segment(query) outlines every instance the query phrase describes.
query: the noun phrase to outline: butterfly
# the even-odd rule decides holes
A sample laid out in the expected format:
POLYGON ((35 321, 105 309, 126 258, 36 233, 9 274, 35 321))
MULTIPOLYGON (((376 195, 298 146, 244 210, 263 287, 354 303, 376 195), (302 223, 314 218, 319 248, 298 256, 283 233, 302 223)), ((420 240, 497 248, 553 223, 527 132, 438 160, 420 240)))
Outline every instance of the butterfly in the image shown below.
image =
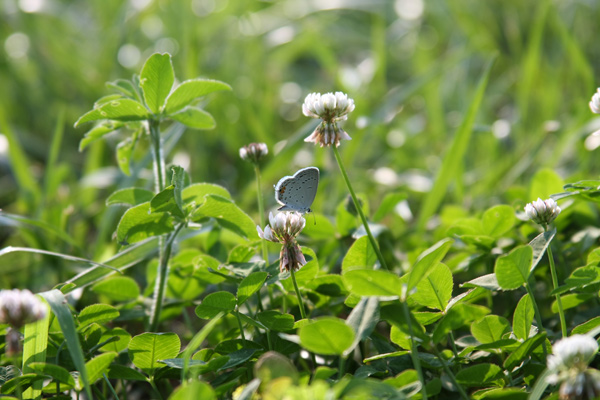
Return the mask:
POLYGON ((307 167, 297 171, 293 176, 286 176, 280 179, 275 188, 275 198, 282 206, 277 210, 284 211, 296 211, 303 214, 312 211, 310 208, 316 195, 319 179, 319 169, 315 167, 307 167))

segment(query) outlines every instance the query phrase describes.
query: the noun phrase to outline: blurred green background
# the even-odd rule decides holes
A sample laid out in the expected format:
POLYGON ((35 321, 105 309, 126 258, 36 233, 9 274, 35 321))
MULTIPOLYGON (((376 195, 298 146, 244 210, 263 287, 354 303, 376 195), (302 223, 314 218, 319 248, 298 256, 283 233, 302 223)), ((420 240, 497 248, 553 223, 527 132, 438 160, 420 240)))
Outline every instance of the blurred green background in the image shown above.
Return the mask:
MULTIPOLYGON (((343 127, 354 138, 340 147, 356 191, 366 194, 373 211, 387 192, 406 192, 408 200, 401 212, 385 220, 397 240, 412 229, 425 195, 430 189, 453 136, 473 98, 474 90, 488 60, 497 55, 466 156, 444 201, 476 213, 495 203, 518 205, 528 201, 526 187, 537 170, 550 167, 568 181, 597 178, 600 165, 596 160, 600 138, 591 135, 600 125, 586 105, 598 84, 600 3, 596 1, 448 0, 313 0, 254 1, 242 0, 131 0, 127 1, 1 0, 0 15, 0 209, 34 221, 0 218, 0 246, 27 246, 101 260, 117 251, 111 236, 123 210, 105 207, 104 199, 118 187, 147 185, 152 173, 145 164, 138 181, 129 179, 117 169, 114 148, 124 136, 118 133, 78 151, 85 128, 73 129, 73 124, 100 97, 109 93, 105 82, 138 74, 145 59, 154 52, 171 52, 177 79, 201 77, 227 81, 234 90, 210 96, 204 105, 218 123, 214 131, 185 131, 167 159, 186 168, 195 182, 213 182, 227 187, 242 208, 258 221, 253 169, 238 158, 238 148, 256 140, 269 144, 270 154, 264 165, 263 188, 269 210, 276 205, 270 188, 279 178, 311 164, 322 168, 322 182, 313 209, 332 217, 347 194, 331 152, 302 142, 317 122, 301 115, 301 105, 307 93, 342 90, 354 99, 357 107, 343 127)), ((0 259, 0 287, 25 286, 35 289, 47 288, 73 275, 55 259, 13 253, 0 259)), ((146 147, 140 145, 134 163, 142 162, 146 147)))

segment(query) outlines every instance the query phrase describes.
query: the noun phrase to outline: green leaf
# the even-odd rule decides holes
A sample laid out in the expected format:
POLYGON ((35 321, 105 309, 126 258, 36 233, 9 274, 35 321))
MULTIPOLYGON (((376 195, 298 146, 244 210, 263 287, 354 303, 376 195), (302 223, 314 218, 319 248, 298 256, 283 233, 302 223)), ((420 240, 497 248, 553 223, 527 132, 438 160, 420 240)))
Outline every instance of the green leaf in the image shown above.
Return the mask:
POLYGON ((346 286, 351 293, 360 296, 399 296, 402 284, 399 277, 391 272, 380 270, 353 270, 347 272, 343 275, 343 279, 346 286))
POLYGON ((134 365, 149 375, 152 375, 156 369, 162 366, 158 361, 171 358, 175 358, 179 353, 181 345, 179 337, 174 333, 152 333, 148 332, 136 336, 132 338, 129 344, 129 355, 134 365))
POLYGON ((482 344, 492 343, 501 340, 503 335, 508 332, 510 332, 510 323, 506 318, 495 315, 487 315, 480 320, 471 324, 471 333, 482 344))
POLYGON ((247 361, 253 356, 257 349, 249 348, 245 348, 233 352, 228 354, 229 360, 224 365, 219 368, 219 371, 228 369, 242 364, 247 361))
POLYGON ((117 229, 117 242, 124 244, 131 244, 151 237, 169 233, 174 230, 173 221, 168 213, 151 213, 150 201, 131 208, 126 211, 119 222, 117 229))
POLYGON ((532 179, 529 194, 529 199, 533 201, 540 197, 543 200, 548 199, 552 194, 563 192, 564 181, 553 169, 541 169, 536 172, 532 179))
POLYGON ((214 80, 200 79, 186 80, 174 89, 167 99, 165 109, 166 114, 170 115, 180 110, 197 98, 213 92, 225 90, 231 90, 230 86, 223 82, 214 80))
POLYGON ((120 169, 125 175, 129 176, 131 175, 130 170, 131 159, 137 139, 130 137, 118 143, 116 150, 116 156, 118 165, 120 169))
POLYGON ((458 303, 451 307, 436 326, 433 332, 433 339, 434 343, 439 343, 449 332, 470 324, 472 322, 482 318, 490 312, 486 307, 464 303, 458 303))
POLYGON ((112 364, 109 368, 108 374, 107 374, 109 378, 114 379, 123 379, 129 381, 147 381, 147 378, 143 374, 132 368, 127 367, 123 365, 117 364, 112 364))
POLYGON ((217 396, 215 392, 212 387, 208 384, 204 382, 198 381, 193 381, 182 384, 169 396, 168 400, 186 400, 193 399, 212 400, 216 400, 217 396))
POLYGON ((227 260, 227 264, 238 263, 245 263, 249 262, 253 255, 256 254, 256 247, 244 244, 241 244, 236 246, 229 252, 227 260))
POLYGON ((354 308, 346 320, 346 324, 352 328, 355 334, 355 338, 352 346, 347 349, 345 353, 347 356, 359 343, 359 342, 368 338, 374 330, 379 320, 379 300, 375 297, 370 297, 366 298, 362 298, 358 304, 354 308))
POLYGON ((79 146, 79 151, 83 151, 88 145, 110 133, 122 127, 124 124, 123 122, 113 121, 102 121, 96 125, 91 129, 87 132, 81 140, 79 146))
POLYGON ((336 235, 335 227, 333 225, 326 216, 318 213, 312 213, 311 217, 306 216, 307 222, 304 229, 303 228, 302 234, 307 236, 312 239, 317 240, 329 240, 335 237, 336 235))
POLYGON ((498 283, 503 290, 513 290, 519 288, 527 281, 533 260, 533 250, 531 246, 527 245, 523 245, 516 248, 507 255, 497 258, 494 270, 498 283))
POLYGON ((589 332, 600 325, 600 317, 595 317, 577 326, 572 330, 571 335, 578 334, 585 334, 589 332))
POLYGON ((530 332, 532 324, 534 317, 534 311, 533 304, 529 295, 530 294, 525 294, 520 300, 514 312, 513 317, 513 331, 515 335, 518 339, 525 340, 529 337, 530 332))
POLYGON ((151 209, 151 213, 169 213, 179 218, 184 218, 184 214, 181 208, 177 206, 174 195, 175 191, 175 185, 170 185, 160 192, 153 197, 150 202, 151 209))
POLYGON ((444 198, 451 181, 460 175, 458 171, 464 163, 463 159, 470 142, 476 117, 484 96, 495 56, 487 64, 482 74, 470 105, 466 113, 462 123, 455 134, 450 146, 447 150, 434 183, 433 187, 428 193, 423 204, 417 223, 418 230, 422 231, 430 217, 434 214, 444 198))
POLYGON ((174 81, 174 73, 170 54, 166 53, 163 54, 155 53, 148 58, 143 67, 140 76, 140 86, 142 89, 145 101, 149 109, 155 114, 159 114, 164 103, 171 91, 174 81))
POLYGON ((512 229, 516 221, 515 213, 513 208, 507 205, 498 205, 489 209, 483 214, 482 221, 483 232, 487 235, 497 238, 512 229))
POLYGON ((93 398, 91 394, 91 390, 89 382, 82 349, 69 306, 67 301, 63 294, 58 290, 54 289, 40 294, 49 304, 58 321, 66 342, 70 354, 74 364, 79 373, 79 377, 85 389, 86 393, 89 398, 93 398))
POLYGON ((424 306, 440 310, 441 311, 445 310, 452 295, 453 283, 452 273, 448 267, 442 263, 438 263, 426 278, 421 280, 417 285, 415 293, 409 296, 414 301, 424 306))
POLYGON ((86 369, 91 385, 101 378, 102 378, 102 375, 108 371, 109 366, 117 355, 117 353, 113 352, 109 352, 100 355, 92 359, 86 363, 86 369))
MULTIPOLYGON (((48 338, 50 315, 49 311, 44 318, 32 323, 26 324, 24 328, 23 351, 23 373, 26 374, 34 369, 32 365, 36 363, 44 363, 46 360, 46 353, 48 338)), ((35 381, 32 386, 24 392, 24 398, 39 398, 41 395, 41 391, 44 384, 40 381, 35 381)))
POLYGON ((133 121, 138 121, 148 119, 148 110, 140 103, 134 100, 128 99, 119 99, 103 104, 97 108, 95 108, 82 116, 79 119, 75 124, 75 128, 84 123, 99 120, 133 121))
POLYGON ((234 310, 236 306, 236 299, 234 295, 228 292, 220 291, 219 292, 211 293, 197 306, 195 311, 197 316, 202 319, 212 319, 221 312, 228 313, 234 310))
POLYGON ((470 387, 487 386, 497 380, 501 380, 503 373, 501 368, 494 364, 484 363, 462 369, 456 374, 456 380, 461 385, 470 387))
POLYGON ((294 319, 293 315, 289 314, 283 314, 278 311, 274 310, 266 310, 268 311, 261 312, 256 315, 257 319, 269 329, 275 331, 282 332, 292 330, 294 326, 294 319))
POLYGON ((196 107, 189 106, 174 114, 170 114, 170 118, 171 118, 191 128, 196 129, 212 129, 217 125, 212 115, 205 111, 196 107))
POLYGON ((553 227, 551 230, 543 232, 534 238, 529 244, 533 250, 533 260, 531 268, 530 273, 534 270, 546 252, 547 247, 549 246, 556 233, 556 227, 553 227))
POLYGON ((422 253, 413 267, 408 274, 409 276, 407 284, 407 289, 409 293, 423 278, 425 278, 431 271, 444 257, 452 245, 454 241, 451 239, 446 238, 438 242, 422 253))
POLYGON ((105 203, 108 206, 116 205, 127 206, 135 206, 140 204, 146 202, 150 201, 154 195, 150 190, 139 188, 132 187, 118 190, 112 193, 107 199, 105 203))
POLYGON ((309 351, 319 354, 328 355, 341 355, 352 346, 355 336, 354 331, 340 319, 332 317, 322 317, 303 326, 299 329, 300 344, 309 351))
POLYGON ((46 379, 46 377, 42 375, 38 375, 33 373, 25 374, 13 378, 5 382, 0 388, 0 394, 10 394, 14 392, 19 386, 21 390, 27 389, 34 383, 46 379))
POLYGON ((115 276, 97 283, 91 289, 96 293, 107 297, 111 300, 117 302, 124 302, 136 300, 140 294, 140 288, 135 280, 126 276, 115 276))
POLYGON ((528 339, 524 342, 512 353, 505 360, 503 365, 506 370, 511 370, 518 365, 538 347, 545 344, 546 338, 546 332, 542 332, 528 339))
POLYGON ((267 273, 262 271, 257 271, 259 272, 254 272, 249 275, 240 282, 237 293, 237 302, 238 306, 242 305, 247 299, 255 293, 258 292, 263 285, 268 275, 267 273))
POLYGON ((392 325, 391 336, 391 340, 404 349, 410 349, 411 347, 410 343, 411 337, 415 339, 415 345, 431 342, 423 325, 416 320, 412 312, 409 313, 410 321, 410 328, 404 312, 403 307, 399 302, 393 302, 393 303, 381 306, 380 311, 381 319, 386 321, 392 325))
POLYGON ((127 348, 131 339, 131 335, 124 329, 116 327, 108 330, 102 333, 99 342, 101 343, 105 342, 110 339, 115 340, 99 348, 100 352, 114 352, 119 353, 127 348))
POLYGON ((334 297, 343 296, 347 296, 348 292, 345 287, 342 276, 335 274, 326 274, 314 278, 314 279, 307 283, 306 287, 320 294, 327 296, 334 297))
POLYGON ((469 281, 462 284, 461 287, 480 287, 492 291, 500 290, 501 288, 499 285, 495 274, 487 274, 469 281))
POLYGON ((95 304, 84 308, 80 313, 78 317, 79 327, 82 328, 92 324, 93 323, 103 324, 104 323, 112 320, 119 317, 120 313, 115 307, 105 304, 95 304))
MULTIPOLYGON (((297 369, 288 357, 274 351, 270 351, 260 356, 254 367, 254 375, 262 382, 267 383, 278 378, 285 377, 295 384, 298 384, 299 375, 297 369)), ((317 378, 317 372, 315 372, 315 381, 317 378)))
POLYGON ((370 242, 368 236, 362 236, 354 242, 346 254, 342 262, 342 269, 343 273, 352 269, 363 269, 372 270, 374 265, 377 260, 377 256, 370 242))
POLYGON ((63 383, 72 387, 75 387, 76 383, 73 377, 68 370, 58 365, 41 362, 35 362, 28 365, 32 370, 44 375, 48 375, 58 382, 63 383))
POLYGON ((524 389, 514 388, 498 388, 496 389, 485 390, 481 396, 477 397, 477 400, 489 400, 493 399, 500 400, 526 400, 529 398, 529 394, 524 389))
MULTIPOLYGON (((587 302, 594 298, 597 298, 597 294, 581 293, 577 293, 575 294, 570 294, 561 296, 562 305, 564 310, 566 310, 577 307, 579 305, 587 302)), ((558 306, 556 300, 554 300, 551 305, 551 309, 553 313, 558 313, 558 306)))
POLYGON ((258 238, 256 231, 256 225, 252 219, 234 203, 230 200, 221 196, 210 194, 205 196, 205 203, 193 214, 193 220, 196 221, 203 218, 210 217, 215 218, 220 225, 245 238, 258 238))
POLYGON ((182 190, 182 196, 184 204, 191 204, 193 201, 197 205, 201 205, 205 200, 205 196, 209 194, 217 195, 231 200, 231 196, 227 189, 221 186, 215 184, 207 183, 197 183, 187 187, 182 190))

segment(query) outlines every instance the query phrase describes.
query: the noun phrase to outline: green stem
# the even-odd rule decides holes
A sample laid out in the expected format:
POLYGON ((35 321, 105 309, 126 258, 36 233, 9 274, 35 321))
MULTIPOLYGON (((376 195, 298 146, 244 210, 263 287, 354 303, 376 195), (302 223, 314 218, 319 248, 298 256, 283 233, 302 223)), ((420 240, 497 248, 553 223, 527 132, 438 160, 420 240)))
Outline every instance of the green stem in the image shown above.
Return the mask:
POLYGON ((153 159, 153 169, 155 180, 155 192, 158 193, 162 191, 165 187, 166 176, 164 156, 163 145, 160 134, 159 121, 151 119, 148 123, 149 134, 151 139, 153 159))
POLYGON ((415 339, 413 334, 412 325, 410 314, 408 307, 405 301, 399 301, 402 305, 404 316, 407 322, 410 338, 411 349, 410 353, 413 364, 416 370, 417 370, 418 376, 422 386, 422 398, 426 400, 428 399, 426 391, 425 381, 424 377, 418 356, 418 352, 417 348, 415 344, 415 339))
POLYGON ((463 387, 458 383, 455 376, 451 370, 448 366, 445 359, 443 357, 438 351, 436 346, 433 346, 433 349, 436 355, 442 364, 443 367, 450 379, 461 395, 465 400, 469 400, 469 398, 463 387))
MULTIPOLYGON (((261 229, 264 229, 265 225, 264 205, 262 193, 261 188, 261 178, 260 169, 257 163, 254 166, 256 178, 257 192, 257 200, 259 209, 260 225, 261 229)), ((269 265, 267 242, 264 238, 261 242, 262 248, 263 258, 266 264, 265 267, 269 265)))
MULTIPOLYGON (((562 338, 567 337, 567 328, 564 313, 562 302, 560 294, 555 295, 556 298, 560 320, 561 326, 562 338)), ((558 285, 558 279, 555 265, 551 248, 550 243, 547 248, 547 253, 549 261, 551 273, 554 289, 557 289, 558 285)))
POLYGON ((273 350, 273 347, 271 339, 270 331, 268 328, 265 332, 267 339, 268 344, 268 348, 270 351, 273 350))
POLYGON ((389 270, 381 252, 375 239, 371 232, 367 221, 359 202, 353 189, 343 164, 341 157, 337 148, 334 144, 332 147, 337 162, 340 170, 345 181, 354 203, 355 207, 358 212, 366 232, 369 238, 371 244, 374 250, 381 265, 384 269, 389 270))
POLYGON ((116 392, 105 373, 101 374, 103 375, 104 380, 108 386, 109 390, 116 400, 119 400, 119 398, 116 392))
POLYGON ((148 381, 152 387, 158 397, 159 400, 163 400, 163 398, 154 381, 154 379, 155 378, 151 377, 150 378, 148 381))
POLYGON ((246 345, 246 341, 240 316, 239 315, 239 309, 236 309, 235 315, 236 315, 241 336, 244 346, 246 345))
POLYGON ((183 228, 184 224, 179 224, 171 234, 164 245, 164 237, 159 237, 159 262, 154 293, 154 297, 150 317, 150 332, 156 332, 158 328, 162 306, 166 289, 169 271, 168 264, 174 240, 178 233, 183 228))
MULTIPOLYGON (((538 325, 539 330, 542 331, 546 331, 546 330, 543 326, 542 321, 541 314, 533 293, 533 291, 530 286, 528 281, 526 281, 525 284, 526 289, 532 301, 534 312, 535 318, 538 325)), ((546 345, 542 346, 544 353, 546 357, 547 353, 546 345)))
POLYGON ((338 376, 338 380, 341 380, 345 373, 345 357, 342 355, 340 355, 339 368, 338 376))
POLYGON ((298 299, 299 307, 302 319, 306 319, 306 313, 304 307, 304 306, 300 293, 296 280, 295 275, 294 269, 293 266, 290 270, 292 280, 295 291, 298 299))

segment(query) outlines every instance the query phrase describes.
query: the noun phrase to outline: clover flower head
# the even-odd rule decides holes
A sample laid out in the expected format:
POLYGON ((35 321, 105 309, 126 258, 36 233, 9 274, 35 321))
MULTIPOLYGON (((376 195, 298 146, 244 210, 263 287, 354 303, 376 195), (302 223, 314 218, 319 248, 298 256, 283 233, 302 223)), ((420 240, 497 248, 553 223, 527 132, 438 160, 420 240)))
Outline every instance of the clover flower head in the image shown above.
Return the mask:
POLYGON ((351 138, 343 129, 338 126, 337 121, 346 120, 349 113, 353 111, 355 107, 353 99, 348 98, 347 94, 340 92, 322 94, 318 93, 310 93, 305 99, 302 109, 304 115, 313 118, 319 118, 323 120, 312 133, 310 136, 305 139, 305 142, 312 142, 321 146, 339 146, 341 140, 351 140, 351 138))
POLYGON ((297 270, 302 266, 306 264, 305 258, 296 240, 296 236, 300 233, 305 226, 306 221, 300 213, 294 212, 282 212, 274 216, 271 212, 269 215, 269 224, 265 227, 264 231, 257 225, 257 230, 259 237, 269 241, 282 244, 282 249, 280 255, 280 272, 293 268, 297 270))
POLYGON ((594 93, 590 102, 589 101, 589 106, 592 112, 596 114, 600 114, 600 88, 598 88, 596 93, 594 93))
POLYGON ((42 301, 26 289, 24 290, 15 289, 11 290, 4 290, 0 291, 0 323, 8 324, 17 329, 28 323, 34 322, 44 318, 47 313, 47 308, 42 301))
POLYGON ((348 98, 347 94, 338 91, 334 93, 329 92, 324 94, 316 93, 311 93, 306 96, 302 109, 305 116, 313 118, 319 118, 327 122, 331 122, 341 120, 346 120, 349 113, 353 111, 355 107, 353 99, 348 98))
POLYGON ((561 209, 553 199, 541 200, 539 197, 536 201, 529 203, 525 206, 525 212, 529 219, 540 225, 547 225, 555 219, 560 213, 561 209))
POLYGON ((600 394, 600 372, 588 367, 598 350, 598 344, 592 336, 577 334, 560 340, 553 345, 553 354, 547 357, 547 366, 550 374, 545 380, 551 384, 561 384, 559 391, 559 398, 564 399, 597 398, 600 394))
POLYGON ((239 154, 241 159, 254 163, 258 162, 265 157, 268 153, 268 146, 264 143, 251 143, 245 146, 244 146, 239 149, 239 154))

